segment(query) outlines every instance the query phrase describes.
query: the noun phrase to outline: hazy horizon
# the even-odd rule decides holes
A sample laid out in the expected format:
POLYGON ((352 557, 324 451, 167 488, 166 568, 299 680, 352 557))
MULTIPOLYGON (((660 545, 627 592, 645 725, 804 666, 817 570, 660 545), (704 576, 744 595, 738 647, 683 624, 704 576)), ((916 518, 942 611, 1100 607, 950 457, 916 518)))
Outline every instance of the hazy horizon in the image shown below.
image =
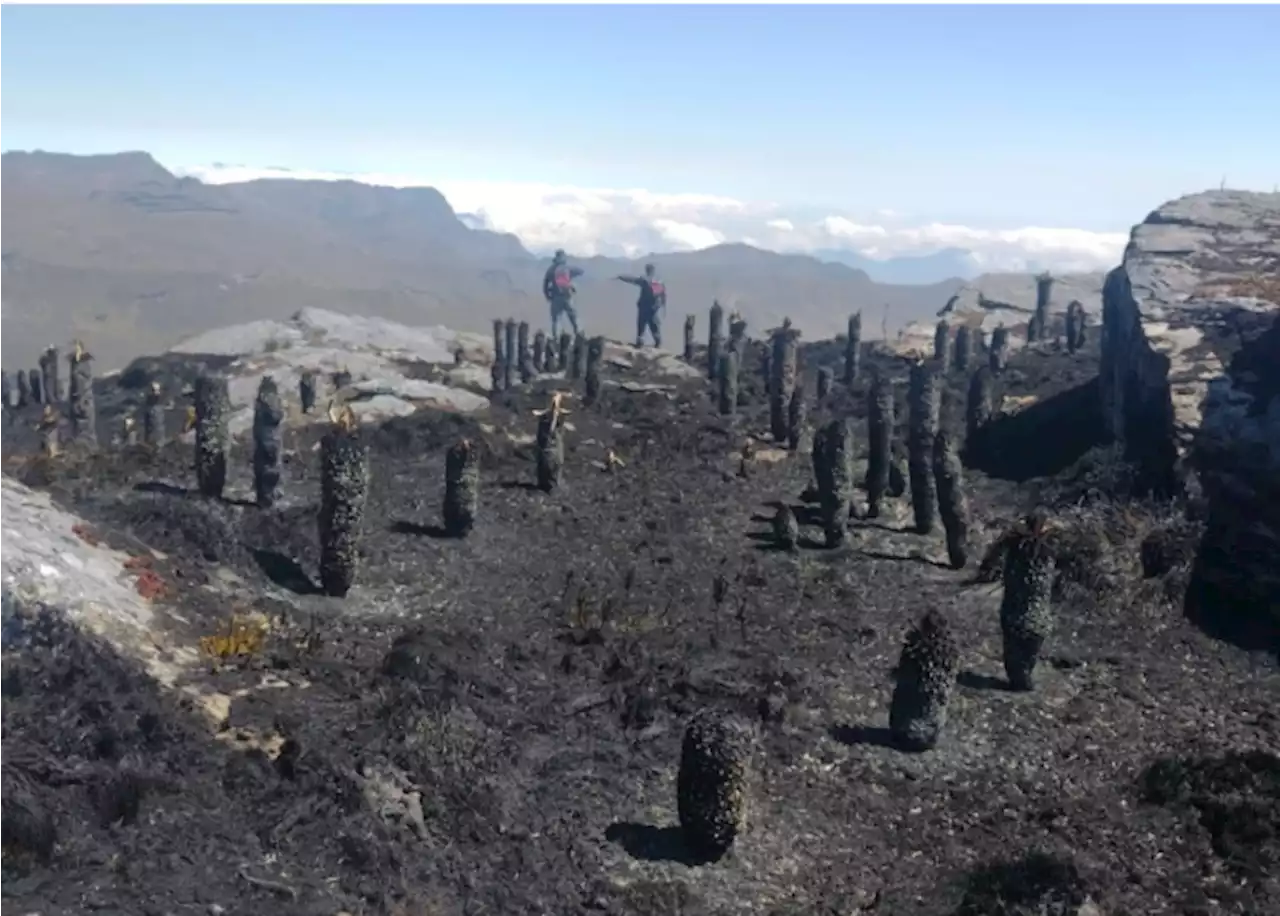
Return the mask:
POLYGON ((1264 7, 706 7, 31 7, 11 7, 4 32, 5 148, 82 153, 145 149, 172 171, 214 183, 281 174, 437 187, 471 224, 513 233, 535 252, 561 246, 584 255, 690 250, 739 241, 778 251, 845 252, 877 260, 963 250, 968 270, 1100 270, 1118 264, 1131 226, 1166 200, 1221 184, 1270 190, 1280 173, 1266 153, 1280 142, 1280 127, 1240 113, 1263 108, 1280 69, 1264 38, 1280 30, 1280 10, 1264 7), (1135 47, 1179 57, 1177 84, 1132 69, 1135 47), (1220 53, 1203 36, 1226 30, 1233 38, 1220 53), (650 44, 663 66, 647 61, 650 44), (1250 143, 1222 143, 1236 133, 1250 143))

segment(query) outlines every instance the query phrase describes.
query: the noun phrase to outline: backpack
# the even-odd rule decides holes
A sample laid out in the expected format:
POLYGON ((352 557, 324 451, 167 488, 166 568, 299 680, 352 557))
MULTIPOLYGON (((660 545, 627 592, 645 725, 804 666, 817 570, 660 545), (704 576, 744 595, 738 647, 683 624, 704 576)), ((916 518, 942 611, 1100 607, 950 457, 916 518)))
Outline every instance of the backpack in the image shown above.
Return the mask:
POLYGON ((664 307, 666 303, 666 292, 664 283, 656 279, 651 279, 646 281, 654 305, 660 307, 664 307))
POLYGON ((553 283, 554 291, 563 295, 567 295, 573 291, 572 276, 570 270, 567 266, 561 266, 556 268, 553 276, 553 283))

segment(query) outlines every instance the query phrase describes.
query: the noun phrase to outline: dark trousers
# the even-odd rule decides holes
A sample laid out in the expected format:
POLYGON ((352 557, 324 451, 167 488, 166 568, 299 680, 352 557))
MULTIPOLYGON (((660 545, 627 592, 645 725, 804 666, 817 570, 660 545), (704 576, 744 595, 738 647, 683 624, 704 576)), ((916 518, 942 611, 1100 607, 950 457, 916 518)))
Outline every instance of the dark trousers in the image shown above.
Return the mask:
POLYGON ((651 334, 654 348, 661 346, 661 310, 654 308, 639 308, 637 312, 636 347, 642 347, 646 331, 651 334))
POLYGON ((576 337, 580 332, 576 312, 571 300, 557 299, 552 299, 550 303, 551 339, 557 339, 559 335, 559 322, 562 316, 567 318, 576 337))

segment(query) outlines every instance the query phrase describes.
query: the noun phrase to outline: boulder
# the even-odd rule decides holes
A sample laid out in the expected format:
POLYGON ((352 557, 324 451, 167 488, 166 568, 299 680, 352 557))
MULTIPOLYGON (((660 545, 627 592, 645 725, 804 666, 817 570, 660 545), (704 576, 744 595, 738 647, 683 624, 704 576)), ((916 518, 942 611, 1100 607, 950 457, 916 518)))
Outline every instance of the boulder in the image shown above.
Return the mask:
POLYGON ((1161 206, 1134 228, 1122 264, 1108 275, 1104 288, 1100 391, 1106 426, 1141 472, 1140 481, 1155 492, 1204 494, 1209 514, 1208 532, 1201 550, 1201 574, 1222 605, 1231 604, 1241 616, 1257 611, 1251 628, 1258 639, 1280 638, 1280 451, 1280 199, 1280 194, 1220 190, 1187 196, 1161 206))

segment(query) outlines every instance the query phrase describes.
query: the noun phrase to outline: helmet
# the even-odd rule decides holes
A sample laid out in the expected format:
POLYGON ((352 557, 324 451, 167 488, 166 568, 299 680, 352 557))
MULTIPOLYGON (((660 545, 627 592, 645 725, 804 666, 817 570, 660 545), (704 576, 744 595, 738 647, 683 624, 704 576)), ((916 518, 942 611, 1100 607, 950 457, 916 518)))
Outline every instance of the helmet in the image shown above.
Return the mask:
POLYGON ((565 249, 557 249, 553 256, 553 260, 557 262, 565 261, 566 257, 565 249))

